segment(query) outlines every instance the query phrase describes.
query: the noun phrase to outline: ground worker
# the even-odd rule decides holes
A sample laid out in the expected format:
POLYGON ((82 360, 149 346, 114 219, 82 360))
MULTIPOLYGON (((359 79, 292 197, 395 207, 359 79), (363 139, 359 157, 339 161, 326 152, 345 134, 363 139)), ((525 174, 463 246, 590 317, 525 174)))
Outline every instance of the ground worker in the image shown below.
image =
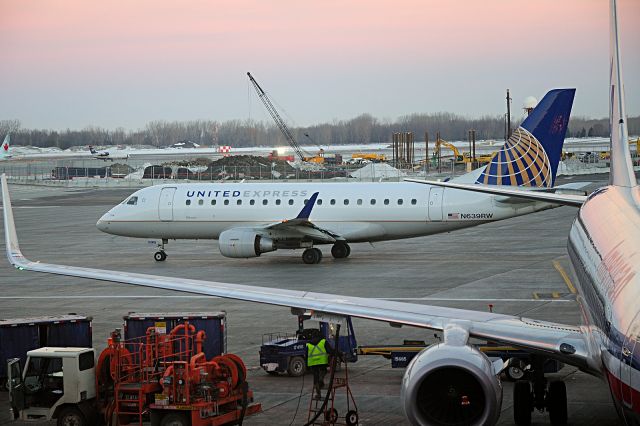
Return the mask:
POLYGON ((311 342, 306 344, 307 350, 307 366, 313 371, 315 398, 321 398, 321 390, 324 386, 324 380, 329 362, 329 354, 335 354, 335 352, 331 346, 327 342, 320 332, 314 334, 311 342))

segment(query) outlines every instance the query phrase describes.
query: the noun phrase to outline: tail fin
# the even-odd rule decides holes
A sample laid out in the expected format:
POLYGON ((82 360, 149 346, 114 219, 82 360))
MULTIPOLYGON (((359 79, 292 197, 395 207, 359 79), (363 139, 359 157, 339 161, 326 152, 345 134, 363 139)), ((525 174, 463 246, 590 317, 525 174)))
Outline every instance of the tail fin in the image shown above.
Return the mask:
POLYGON ((617 13, 616 0, 611 0, 610 21, 610 117, 611 146, 610 150, 611 154, 610 161, 610 185, 632 187, 637 185, 629 151, 628 140, 628 131, 627 127, 622 74, 619 35, 617 21, 617 13))
POLYGON ((9 157, 10 155, 9 149, 10 147, 10 136, 11 135, 7 134, 2 144, 1 151, 0 149, 1 153, 0 155, 3 157, 9 157))
POLYGON ((97 152, 92 145, 89 145, 88 147, 90 151, 91 154, 96 154, 97 152))
POLYGON ((553 187, 563 145, 575 93, 575 89, 556 89, 548 92, 536 107, 493 158, 480 175, 476 183, 495 185, 527 186, 536 187, 553 187))

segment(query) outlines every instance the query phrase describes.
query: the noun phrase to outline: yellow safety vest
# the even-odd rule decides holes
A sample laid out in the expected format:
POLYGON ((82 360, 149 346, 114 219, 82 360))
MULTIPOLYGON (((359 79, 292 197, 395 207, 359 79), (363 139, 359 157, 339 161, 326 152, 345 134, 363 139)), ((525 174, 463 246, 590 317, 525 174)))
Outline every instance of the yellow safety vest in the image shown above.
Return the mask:
POLYGON ((329 357, 325 347, 326 341, 327 340, 323 339, 316 345, 309 343, 306 344, 307 348, 307 366, 311 367, 315 365, 327 365, 329 361, 329 357))

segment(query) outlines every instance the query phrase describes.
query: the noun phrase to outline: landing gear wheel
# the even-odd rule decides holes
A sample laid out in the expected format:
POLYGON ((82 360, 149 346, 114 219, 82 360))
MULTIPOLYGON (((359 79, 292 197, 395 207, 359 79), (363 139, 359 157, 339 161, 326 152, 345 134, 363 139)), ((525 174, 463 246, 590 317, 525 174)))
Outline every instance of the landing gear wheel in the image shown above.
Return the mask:
POLYGON ((547 409, 549 413, 551 424, 555 426, 560 425, 566 425, 568 417, 567 406, 566 384, 562 381, 552 381, 549 386, 546 403, 547 409))
POLYGON ((351 410, 346 413, 345 419, 347 426, 356 426, 358 423, 359 418, 358 415, 357 411, 353 410, 351 410))
POLYGON ((163 251, 159 251, 154 254, 154 259, 159 262, 164 261, 166 260, 167 256, 167 254, 163 251))
POLYGON ((315 248, 309 248, 304 251, 302 257, 304 263, 307 264, 316 264, 320 262, 322 258, 322 253, 319 249, 315 248))
POLYGON ((509 361, 509 366, 506 370, 505 373, 507 377, 510 381, 516 381, 521 380, 525 376, 524 365, 521 360, 512 357, 509 361))
POLYGON ((336 409, 335 408, 331 408, 331 409, 325 412, 325 420, 331 424, 335 424, 337 422, 338 418, 338 413, 336 409))
POLYGON ((336 242, 332 247, 331 252, 332 256, 337 259, 347 258, 348 257, 350 253, 350 249, 349 245, 343 242, 336 242))
POLYGON ((295 356, 290 359, 289 364, 287 371, 288 375, 294 377, 299 377, 305 374, 306 370, 306 364, 304 358, 299 356, 295 356))
POLYGON ((513 406, 514 414, 514 421, 519 426, 528 426, 531 424, 532 404, 533 403, 532 399, 531 386, 528 381, 517 381, 514 386, 513 396, 514 408, 513 406))
POLYGON ((84 416, 80 410, 74 407, 67 407, 61 411, 57 419, 57 426, 87 426, 87 422, 84 416))

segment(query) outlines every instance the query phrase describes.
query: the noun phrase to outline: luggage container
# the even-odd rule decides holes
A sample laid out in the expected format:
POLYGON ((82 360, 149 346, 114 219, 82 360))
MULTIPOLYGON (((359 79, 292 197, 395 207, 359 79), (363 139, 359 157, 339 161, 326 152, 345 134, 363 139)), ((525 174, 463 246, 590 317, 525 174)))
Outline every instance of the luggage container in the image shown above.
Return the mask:
POLYGON ((157 334, 166 334, 170 332, 178 325, 187 321, 199 331, 202 330, 206 333, 206 338, 203 344, 203 351, 208 359, 224 354, 227 350, 226 331, 226 312, 222 311, 218 312, 187 312, 165 313, 143 313, 131 312, 123 317, 124 323, 124 340, 132 340, 144 337, 148 331, 152 329, 157 334))
POLYGON ((92 317, 72 314, 58 316, 49 316, 15 319, 8 319, 0 320, 0 382, 4 382, 7 376, 6 363, 8 359, 20 358, 24 365, 27 352, 34 349, 47 346, 92 348, 92 317))

